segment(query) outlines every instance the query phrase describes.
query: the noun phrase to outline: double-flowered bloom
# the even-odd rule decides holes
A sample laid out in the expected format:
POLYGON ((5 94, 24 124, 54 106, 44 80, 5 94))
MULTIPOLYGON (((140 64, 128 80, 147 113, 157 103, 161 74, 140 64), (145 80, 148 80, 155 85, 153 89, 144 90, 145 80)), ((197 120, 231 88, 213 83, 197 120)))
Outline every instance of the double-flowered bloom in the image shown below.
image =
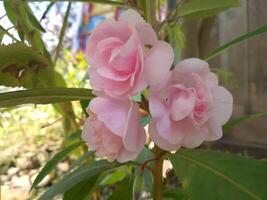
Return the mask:
POLYGON ((203 141, 216 140, 222 136, 222 126, 230 117, 232 110, 232 96, 227 90, 218 85, 217 77, 210 70, 207 62, 197 59, 188 59, 181 62, 170 71, 174 57, 172 48, 168 43, 158 40, 156 33, 148 23, 135 11, 127 10, 119 17, 118 21, 112 20, 103 21, 92 33, 87 44, 86 56, 90 65, 89 72, 90 80, 94 93, 99 96, 90 102, 87 112, 89 116, 85 121, 82 137, 90 148, 96 151, 97 155, 105 157, 111 161, 116 160, 122 162, 134 160, 143 148, 146 141, 146 134, 144 129, 140 124, 140 114, 138 104, 132 101, 132 97, 149 86, 149 109, 151 116, 151 121, 149 125, 149 134, 154 142, 161 148, 168 151, 177 150, 181 147, 194 148, 200 145, 203 141))

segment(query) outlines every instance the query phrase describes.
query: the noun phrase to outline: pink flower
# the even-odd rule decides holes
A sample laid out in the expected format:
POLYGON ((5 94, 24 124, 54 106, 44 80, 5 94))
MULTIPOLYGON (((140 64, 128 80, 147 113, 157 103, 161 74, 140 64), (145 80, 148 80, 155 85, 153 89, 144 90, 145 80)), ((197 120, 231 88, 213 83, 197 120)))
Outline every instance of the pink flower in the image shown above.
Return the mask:
POLYGON ((127 98, 146 88, 150 84, 152 85, 158 83, 164 79, 170 70, 173 60, 173 51, 170 45, 163 41, 159 41, 155 32, 152 28, 150 24, 146 23, 142 17, 135 10, 127 10, 119 17, 118 21, 111 19, 103 22, 92 32, 87 45, 86 53, 87 59, 90 64, 89 73, 91 84, 94 91, 97 95, 104 94, 114 98, 121 99, 127 98))
POLYGON ((108 98, 100 97, 95 97, 90 103, 87 111, 90 116, 85 120, 84 129, 82 134, 82 138, 90 149, 95 150, 97 155, 105 157, 110 161, 116 160, 119 162, 124 162, 135 159, 139 153, 143 148, 146 141, 146 136, 144 128, 140 126, 139 122, 140 118, 139 109, 137 104, 129 100, 124 100, 120 101, 108 98))
POLYGON ((153 141, 161 148, 168 151, 176 150, 181 147, 192 148, 198 147, 203 141, 212 141, 217 140, 222 137, 222 126, 227 122, 231 115, 233 106, 233 99, 231 94, 224 88, 218 85, 218 79, 210 70, 207 62, 194 58, 184 60, 178 64, 176 66, 172 72, 170 72, 168 80, 155 87, 151 88, 149 99, 149 108, 152 116, 152 120, 149 126, 149 133, 153 141))

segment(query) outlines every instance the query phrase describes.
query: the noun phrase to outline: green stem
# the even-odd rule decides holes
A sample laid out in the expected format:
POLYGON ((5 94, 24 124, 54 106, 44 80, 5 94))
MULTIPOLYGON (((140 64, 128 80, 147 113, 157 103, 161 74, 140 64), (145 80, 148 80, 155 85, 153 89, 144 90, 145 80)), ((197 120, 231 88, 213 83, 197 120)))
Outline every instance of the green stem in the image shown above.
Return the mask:
POLYGON ((153 177, 154 181, 153 190, 153 200, 162 200, 163 190, 164 189, 163 180, 162 174, 163 160, 161 156, 162 154, 162 150, 158 147, 156 145, 154 153, 156 159, 154 165, 154 170, 153 177))
POLYGON ((154 28, 156 24, 156 1, 154 0, 146 0, 146 18, 147 22, 151 24, 152 27, 154 28))
POLYGON ((71 1, 69 1, 65 16, 64 15, 64 19, 62 27, 60 33, 58 45, 57 44, 56 51, 54 60, 54 64, 52 65, 56 66, 56 63, 59 57, 59 55, 62 45, 65 34, 66 28, 67 28, 68 20, 70 14, 71 6, 71 1))

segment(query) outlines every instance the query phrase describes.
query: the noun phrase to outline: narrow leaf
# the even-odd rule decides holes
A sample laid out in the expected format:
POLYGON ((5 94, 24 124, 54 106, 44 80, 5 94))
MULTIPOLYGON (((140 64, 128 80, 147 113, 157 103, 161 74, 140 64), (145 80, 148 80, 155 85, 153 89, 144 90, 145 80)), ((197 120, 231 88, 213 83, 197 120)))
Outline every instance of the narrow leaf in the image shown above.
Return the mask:
POLYGON ((107 200, 116 200, 120 199, 125 200, 132 200, 133 194, 133 187, 134 177, 132 176, 130 177, 126 177, 121 183, 113 192, 109 199, 107 200))
POLYGON ((174 167, 174 169, 178 178, 181 182, 184 189, 191 199, 198 200, 208 199, 225 200, 234 200, 238 199, 247 200, 259 200, 267 198, 267 184, 266 186, 267 174, 266 165, 260 161, 220 152, 201 150, 198 149, 194 150, 189 150, 181 149, 175 155, 170 155, 170 159, 174 167))
POLYGON ((105 161, 97 161, 90 165, 85 165, 80 167, 74 171, 69 174, 65 176, 59 181, 50 187, 43 193, 39 199, 40 200, 50 200, 55 196, 59 194, 61 194, 65 192, 69 189, 81 182, 93 177, 99 175, 105 171, 113 168, 118 166, 118 164, 116 163, 109 163, 105 161))
POLYGON ((0 93, 0 107, 8 107, 25 104, 47 104, 79 100, 83 100, 92 98, 91 90, 78 88, 43 88, 39 89, 33 89, 25 90, 10 92, 0 93))
POLYGON ((50 173, 57 165, 57 164, 65 158, 67 157, 67 155, 75 149, 79 147, 82 143, 80 142, 78 143, 76 143, 65 148, 59 152, 49 161, 46 164, 42 169, 34 181, 32 185, 31 190, 35 187, 42 181, 44 177, 50 173))
POLYGON ((209 17, 218 13, 226 9, 233 7, 239 6, 239 1, 237 0, 193 0, 189 0, 184 3, 183 3, 178 10, 178 14, 180 17, 184 17, 196 19, 207 17, 209 17))
POLYGON ((45 30, 40 23, 36 18, 30 11, 26 9, 28 20, 31 25, 38 30, 45 33, 46 32, 45 30))
POLYGON ((223 126, 223 129, 226 130, 230 129, 236 126, 241 123, 251 120, 259 118, 267 115, 267 111, 263 111, 265 112, 261 112, 249 115, 245 115, 238 117, 232 119, 223 126))
POLYGON ((236 38, 229 42, 223 45, 222 46, 215 49, 213 51, 203 58, 204 60, 208 61, 210 60, 225 50, 232 47, 245 40, 249 39, 253 37, 264 33, 267 32, 267 25, 262 27, 261 27, 255 30, 256 31, 249 32, 241 36, 236 38))
POLYGON ((88 198, 88 197, 94 187, 96 182, 99 177, 99 175, 95 175, 97 176, 91 177, 87 180, 81 182, 71 188, 65 192, 63 196, 63 200, 77 200, 77 197, 79 197, 79 200, 87 200, 91 198, 88 198))

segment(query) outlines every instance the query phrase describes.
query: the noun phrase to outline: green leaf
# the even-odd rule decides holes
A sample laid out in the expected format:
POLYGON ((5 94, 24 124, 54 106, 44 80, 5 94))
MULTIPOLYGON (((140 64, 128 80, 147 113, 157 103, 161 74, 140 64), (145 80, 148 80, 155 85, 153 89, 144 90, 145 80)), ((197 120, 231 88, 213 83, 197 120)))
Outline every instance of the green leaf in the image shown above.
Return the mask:
POLYGON ((46 32, 45 30, 40 23, 36 18, 31 12, 30 10, 25 10, 27 11, 27 15, 29 23, 35 28, 40 31, 45 33, 46 32))
POLYGON ((178 14, 180 17, 184 17, 192 19, 196 19, 208 17, 215 15, 220 12, 229 8, 239 6, 239 0, 191 0, 187 0, 186 2, 182 4, 178 10, 178 14))
POLYGON ((241 123, 251 120, 259 118, 267 115, 267 111, 263 111, 265 112, 254 113, 256 114, 245 115, 238 117, 232 119, 226 123, 223 127, 224 130, 227 130, 232 128, 236 126, 241 123))
POLYGON ((109 173, 101 180, 100 185, 113 185, 118 182, 125 178, 127 174, 127 172, 124 165, 123 167, 122 165, 122 167, 115 169, 116 170, 112 173, 109 173))
POLYGON ((208 151, 196 149, 197 150, 189 150, 181 149, 175 155, 170 155, 170 159, 174 167, 174 169, 178 178, 181 182, 184 189, 191 199, 198 200, 208 199, 225 200, 235 200, 239 199, 246 200, 246 199, 251 200, 252 199, 259 200, 267 198, 267 184, 266 186, 267 174, 266 165, 260 161, 220 152, 208 151))
POLYGON ((148 116, 144 116, 146 117, 142 117, 140 121, 140 123, 143 127, 147 125, 147 123, 148 125, 150 121, 150 117, 148 116))
POLYGON ((38 89, 33 89, 17 91, 10 92, 0 93, 0 108, 3 107, 8 107, 25 104, 47 104, 63 102, 70 101, 80 100, 92 98, 91 90, 79 88, 42 88, 38 89))
POLYGON ((81 135, 82 131, 80 130, 78 130, 74 132, 67 137, 66 140, 73 141, 73 140, 77 140, 81 139, 81 135))
POLYGON ((165 188, 164 190, 163 197, 169 200, 171 199, 174 200, 185 200, 190 199, 185 192, 186 191, 184 191, 180 188, 176 187, 178 188, 165 188))
POLYGON ((38 200, 50 200, 55 196, 59 194, 61 194, 65 192, 69 189, 81 182, 87 180, 100 174, 107 170, 117 167, 119 165, 116 163, 109 163, 106 161, 101 160, 103 161, 97 161, 93 163, 90 165, 85 165, 78 168, 76 170, 65 176, 60 180, 47 189, 41 196, 38 200))
POLYGON ((57 164, 65 158, 66 158, 68 154, 77 148, 83 143, 80 142, 78 143, 76 143, 65 148, 56 154, 51 160, 47 162, 38 175, 34 181, 32 185, 31 190, 35 187, 42 181, 44 177, 50 173, 57 165, 57 164))
POLYGON ((144 188, 143 189, 144 185, 144 180, 143 176, 139 173, 138 174, 136 173, 134 178, 133 187, 133 199, 140 199, 141 195, 142 192, 144 188))
POLYGON ((91 177, 88 180, 84 181, 81 182, 71 188, 65 192, 63 196, 63 200, 77 200, 77 197, 79 197, 79 200, 86 200, 90 199, 88 197, 95 185, 95 184, 99 177, 99 175, 91 177))
POLYGON ((22 43, 17 43, 6 45, 0 45, 0 85, 12 87, 21 86, 28 88, 37 87, 44 87, 44 85, 52 85, 54 84, 53 80, 54 76, 54 70, 49 61, 43 56, 39 54, 36 50, 31 47, 29 47, 22 43))
POLYGON ((249 39, 253 37, 264 33, 267 32, 267 26, 263 26, 255 30, 256 31, 249 32, 241 36, 236 38, 229 42, 213 50, 213 51, 203 58, 204 60, 208 61, 210 60, 225 50, 232 47, 245 40, 249 39))
POLYGON ((84 100, 80 101, 80 104, 82 108, 82 110, 85 116, 88 117, 89 116, 86 110, 88 106, 90 101, 88 100, 84 100))
POLYGON ((130 177, 126 177, 115 190, 114 190, 112 194, 108 200, 120 200, 118 199, 125 200, 132 200, 133 198, 133 187, 134 177, 132 176, 130 177))
POLYGON ((70 168, 72 169, 78 166, 83 163, 83 161, 87 159, 88 158, 93 156, 95 152, 93 151, 88 151, 82 155, 76 160, 73 162, 70 168))

